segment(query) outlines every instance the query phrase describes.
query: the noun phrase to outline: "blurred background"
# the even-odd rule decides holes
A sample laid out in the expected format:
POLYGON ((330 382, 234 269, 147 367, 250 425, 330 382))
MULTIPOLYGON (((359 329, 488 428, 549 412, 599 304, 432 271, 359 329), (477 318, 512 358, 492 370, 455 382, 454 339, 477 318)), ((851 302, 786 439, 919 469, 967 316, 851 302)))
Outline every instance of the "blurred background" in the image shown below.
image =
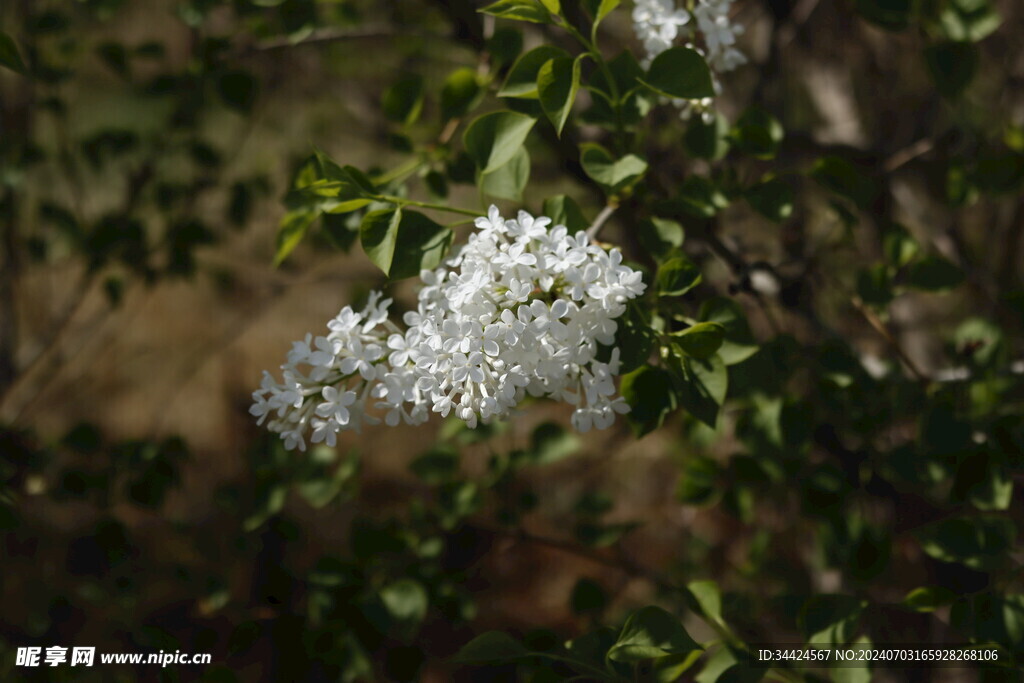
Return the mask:
MULTIPOLYGON (((821 463, 815 454, 873 449, 877 434, 845 440, 844 430, 885 432, 886 454, 918 438, 919 406, 901 378, 912 376, 864 309, 877 304, 917 373, 955 380, 979 342, 1020 376, 1024 210, 1024 7, 1015 1, 961 2, 966 49, 931 50, 936 37, 901 22, 900 3, 739 0, 734 7, 749 63, 726 78, 717 109, 732 122, 753 104, 775 115, 787 132, 772 162, 751 158, 734 167, 752 178, 770 168, 794 180, 798 199, 782 222, 739 202, 712 213, 719 245, 687 240, 686 249, 705 274, 695 300, 733 296, 763 348, 749 367, 793 379, 783 399, 733 379, 742 400, 713 430, 681 415, 639 441, 624 423, 603 434, 573 435, 565 406, 537 402, 508 424, 469 432, 450 421, 342 434, 338 448, 290 455, 249 416, 250 393, 296 341, 386 281, 354 244, 354 224, 344 216, 319 218, 286 262, 275 268, 279 226, 292 215, 282 199, 315 147, 355 167, 382 172, 402 165, 412 145, 439 137, 437 93, 448 75, 489 53, 500 75, 520 50, 567 38, 550 27, 486 23, 472 0, 2 0, 0 29, 13 38, 31 78, 0 68, 0 563, 0 677, 4 680, 515 680, 501 666, 475 675, 446 661, 478 631, 499 627, 535 640, 566 638, 671 593, 671 577, 716 578, 728 594, 728 611, 751 640, 802 642, 799 595, 845 593, 893 604, 918 585, 936 582, 959 594, 982 590, 977 571, 934 562, 901 534, 931 520, 932 508, 911 487, 880 502, 846 489, 841 466, 786 472, 814 485, 788 498, 774 475, 743 454, 765 449, 821 463), (31 670, 13 667, 15 647, 92 645, 105 652, 193 651, 213 653, 212 666, 31 670), (896 296, 872 277, 892 224, 957 270, 955 291, 937 295, 947 281, 896 296), (798 377, 800 347, 837 337, 846 341, 842 364, 858 392, 822 394, 815 376, 798 377), (427 94, 421 121, 388 120, 380 103, 387 86, 409 72, 423 76, 427 94), (866 171, 836 188, 804 174, 821 159, 838 155, 866 171), (988 321, 972 332, 961 325, 971 315, 988 321)), ((580 170, 574 147, 540 127, 531 139, 532 179, 523 200, 498 203, 538 211, 544 198, 564 192, 595 216, 602 200, 580 170)), ((650 161, 669 185, 718 163, 679 154, 687 124, 669 107, 652 113, 650 161)), ((917 642, 942 641, 957 629, 942 607, 938 619, 885 613, 884 621, 917 642)), ((412 185, 414 197, 442 196, 459 206, 485 206, 451 160, 440 162, 445 188, 412 185)), ((601 43, 610 54, 635 46, 627 2, 602 25, 601 43)), ((611 221, 603 238, 636 249, 628 217, 611 221)), ((1020 648, 1023 621, 1016 612, 998 626, 1020 648)), ((1004 453, 1019 458, 1020 423, 1011 421, 1004 453)), ((1019 380, 993 401, 1019 407, 1019 380)), ((1013 533, 1002 551, 1020 566, 1021 549, 1013 533)), ((389 289, 402 306, 414 299, 407 283, 389 289)), ((601 134, 585 124, 571 134, 585 141, 601 134)), ((1000 509, 1020 520, 1020 495, 1000 509)), ((708 627, 690 620, 691 634, 709 637, 708 627)), ((1004 587, 1020 591, 1016 570, 1004 587)))

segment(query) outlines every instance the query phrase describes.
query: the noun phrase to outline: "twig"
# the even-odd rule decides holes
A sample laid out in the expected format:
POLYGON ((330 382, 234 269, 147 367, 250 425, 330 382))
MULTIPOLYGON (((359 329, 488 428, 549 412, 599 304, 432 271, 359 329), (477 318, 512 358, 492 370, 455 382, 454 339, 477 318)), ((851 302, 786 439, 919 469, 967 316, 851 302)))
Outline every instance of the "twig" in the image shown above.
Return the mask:
POLYGON ((862 314, 867 321, 885 340, 916 378, 921 381, 929 381, 928 377, 907 354, 888 328, 869 307, 865 306, 859 296, 853 295, 850 299, 851 303, 856 310, 862 314))
POLYGON ((595 239, 602 228, 618 207, 616 204, 608 203, 598 215, 592 225, 587 229, 586 234, 588 238, 595 239))
POLYGON ((621 553, 618 558, 609 557, 595 550, 570 541, 537 535, 522 529, 506 529, 473 523, 472 526, 482 531, 511 540, 549 548, 573 555, 621 572, 628 576, 645 579, 664 589, 673 589, 677 587, 651 569, 639 565, 621 553))
POLYGON ((264 40, 238 49, 233 56, 239 57, 261 52, 266 52, 302 46, 318 45, 347 40, 354 40, 387 37, 397 37, 410 35, 417 36, 428 36, 425 32, 409 31, 397 31, 392 27, 384 25, 373 25, 354 28, 341 28, 321 29, 313 32, 306 38, 296 41, 288 37, 274 38, 264 40))
POLYGON ((934 149, 935 143, 934 139, 928 138, 923 138, 903 149, 898 151, 889 157, 883 164, 883 170, 887 173, 891 173, 914 159, 927 153, 934 149))
POLYGON ((90 292, 93 278, 92 271, 86 271, 75 287, 75 291, 45 345, 28 363, 18 374, 7 388, 0 395, 0 407, 4 406, 8 399, 16 394, 18 390, 33 373, 61 344, 72 326, 72 323, 84 306, 90 292))

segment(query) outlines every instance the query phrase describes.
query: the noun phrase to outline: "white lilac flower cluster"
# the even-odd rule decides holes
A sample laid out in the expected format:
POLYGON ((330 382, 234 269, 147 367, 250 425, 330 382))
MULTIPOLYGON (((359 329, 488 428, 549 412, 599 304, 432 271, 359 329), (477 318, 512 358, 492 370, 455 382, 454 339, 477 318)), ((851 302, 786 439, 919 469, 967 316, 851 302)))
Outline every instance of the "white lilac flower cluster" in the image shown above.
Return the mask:
MULTIPOLYGON (((729 16, 733 0, 696 0, 690 11, 676 7, 676 0, 636 0, 632 17, 636 34, 643 44, 646 54, 644 65, 648 66, 655 57, 671 47, 681 33, 685 40, 685 45, 698 51, 706 58, 713 73, 713 82, 716 92, 720 90, 717 74, 732 70, 746 62, 746 57, 735 47, 737 35, 743 33, 743 26, 731 22, 729 16), (698 32, 703 40, 697 45, 698 32)), ((696 110, 707 116, 711 103, 710 97, 699 101, 673 100, 675 104, 686 117, 696 110)))
POLYGON ((287 449, 305 449, 307 441, 335 445, 337 432, 381 422, 371 411, 381 414, 386 425, 424 423, 431 412, 456 415, 471 427, 507 416, 525 396, 547 396, 576 405, 571 424, 580 431, 611 426, 616 414, 628 412, 628 405, 617 394, 613 379, 619 369, 618 349, 613 349, 607 362, 598 361, 598 344, 610 345, 627 302, 645 292, 640 273, 623 264, 621 252, 594 244, 583 230, 572 235, 564 225, 550 226, 551 219, 520 212, 515 220, 505 220, 493 205, 487 217, 476 219, 477 233, 436 271, 422 271, 417 310, 404 313, 404 331, 387 317, 391 300, 374 291, 361 313, 347 306, 328 324, 328 334, 293 343, 279 382, 267 371, 249 412, 270 430, 281 434, 287 449))

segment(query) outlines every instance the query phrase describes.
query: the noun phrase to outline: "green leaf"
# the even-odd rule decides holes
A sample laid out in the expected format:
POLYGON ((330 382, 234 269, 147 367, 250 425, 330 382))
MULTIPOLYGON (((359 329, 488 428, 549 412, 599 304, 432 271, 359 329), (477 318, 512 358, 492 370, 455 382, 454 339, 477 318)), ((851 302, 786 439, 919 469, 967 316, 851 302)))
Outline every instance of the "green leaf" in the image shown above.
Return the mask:
POLYGON ((556 16, 560 16, 561 12, 560 0, 540 0, 544 7, 552 14, 556 16))
POLYGON ((441 97, 441 109, 442 119, 446 121, 455 118, 463 117, 480 103, 485 91, 474 69, 466 67, 453 71, 446 79, 442 88, 441 97))
POLYGON ((671 376, 663 369, 650 366, 643 366, 623 376, 621 382, 621 394, 631 408, 628 418, 638 438, 660 427, 666 416, 678 405, 671 376))
POLYGON ((856 0, 856 10, 866 20, 884 29, 891 31, 902 31, 909 26, 913 10, 912 0, 856 0))
POLYGON ((699 314, 699 320, 707 322, 716 322, 722 324, 725 328, 725 339, 718 354, 726 365, 735 365, 749 358, 757 352, 759 348, 755 341, 742 308, 738 303, 730 299, 721 297, 706 300, 702 305, 699 314))
POLYGON ((692 326, 680 332, 672 334, 672 342, 688 356, 700 359, 706 359, 716 354, 724 342, 725 329, 722 324, 710 322, 704 322, 692 326))
POLYGON ((728 384, 728 372, 721 356, 716 354, 707 359, 684 358, 681 365, 682 375, 677 395, 681 406, 697 419, 714 429, 717 421, 718 411, 726 396, 728 384))
POLYGON ((792 216, 794 201, 794 193, 790 183, 778 178, 768 178, 746 190, 744 196, 750 206, 760 214, 773 221, 780 222, 792 216))
POLYGON ((462 648, 452 660, 457 663, 468 664, 479 664, 508 661, 531 656, 532 652, 503 632, 491 631, 478 636, 462 648))
POLYGON ((593 18, 593 24, 594 30, 604 19, 609 14, 621 4, 621 0, 586 0, 585 5, 593 18))
POLYGON ((987 319, 975 317, 971 317, 963 321, 957 328, 953 336, 953 342, 958 352, 969 357, 972 363, 984 367, 995 362, 1004 343, 1004 335, 1000 327, 987 319))
POLYGON ((715 460, 703 455, 688 455, 683 464, 683 475, 680 479, 677 495, 681 503, 692 505, 707 505, 714 502, 720 494, 722 488, 719 481, 719 467, 715 460))
POLYGON ((599 614, 606 608, 608 601, 608 596, 601 584, 592 579, 581 577, 576 583, 571 594, 570 603, 573 612, 578 615, 599 614))
POLYGON ((479 182, 480 190, 488 196, 520 201, 524 190, 529 180, 531 168, 530 157, 525 147, 520 147, 510 161, 504 165, 488 173, 481 174, 479 182))
POLYGON ((399 623, 415 625, 420 623, 425 618, 429 602, 426 590, 422 584, 412 579, 401 579, 386 586, 380 590, 379 596, 385 607, 392 618, 399 623))
POLYGON ((459 471, 460 461, 458 452, 441 447, 434 449, 415 458, 409 465, 410 470, 426 484, 435 485, 452 480, 459 471))
POLYGON ((957 595, 945 587, 919 587, 909 592, 900 604, 914 611, 921 612, 932 612, 941 607, 950 604, 956 600, 957 595))
POLYGON ((939 18, 941 27, 946 37, 954 41, 969 41, 974 42, 982 40, 996 30, 1002 22, 1001 17, 988 0, 952 0, 946 4, 939 18))
POLYGON ((0 66, 3 66, 21 75, 27 75, 28 71, 26 66, 13 39, 6 33, 0 31, 0 66))
POLYGON ((690 156, 714 161, 721 159, 727 154, 730 146, 728 120, 716 111, 711 122, 705 122, 702 116, 693 116, 690 120, 683 138, 684 147, 690 156))
POLYGON ((304 211, 302 212, 292 212, 285 216, 277 233, 275 255, 273 263, 274 267, 280 266, 301 242, 307 233, 309 228, 316 218, 316 213, 304 211))
POLYGON ((543 206, 543 215, 550 217, 553 225, 565 225, 573 235, 580 230, 585 231, 590 225, 590 221, 586 219, 577 203, 571 198, 565 195, 559 195, 545 199, 543 206))
POLYGON ((537 89, 542 108, 559 136, 569 116, 579 88, 581 64, 584 54, 574 59, 563 57, 551 59, 540 68, 537 78, 537 89))
POLYGON ((617 321, 614 345, 620 352, 621 372, 626 373, 645 365, 648 361, 657 338, 651 328, 650 323, 639 305, 630 302, 625 313, 617 321))
POLYGON ((422 111, 425 87, 423 77, 418 74, 403 74, 392 86, 385 91, 382 98, 382 107, 385 117, 392 121, 404 125, 412 124, 419 116, 422 111))
POLYGON ((636 182, 643 176, 647 169, 647 164, 643 159, 631 154, 616 160, 607 150, 595 143, 586 143, 581 145, 581 163, 587 175, 603 187, 610 193, 614 193, 636 182))
POLYGON ((746 110, 736 123, 732 135, 738 148, 745 153, 760 159, 769 159, 774 157, 784 137, 784 131, 780 122, 768 112, 756 106, 746 110))
POLYGON ((647 606, 633 613, 627 620, 614 646, 608 651, 607 658, 613 661, 630 663, 648 660, 668 655, 681 654, 685 655, 701 648, 688 634, 678 619, 659 607, 647 606))
POLYGON ((638 227, 637 236, 642 246, 657 258, 663 258, 682 246, 685 238, 685 232, 682 226, 676 221, 658 218, 650 218, 641 222, 638 227))
POLYGON ((949 261, 939 256, 928 256, 920 260, 912 263, 907 268, 905 282, 907 286, 926 291, 935 292, 947 291, 956 287, 962 283, 965 276, 961 269, 949 261))
POLYGON ((370 212, 364 217, 360 230, 360 240, 364 250, 371 260, 392 280, 416 276, 423 269, 433 269, 440 263, 451 242, 453 235, 451 230, 434 222, 422 214, 397 208, 370 212))
POLYGON ((948 98, 955 98, 961 95, 973 80, 977 72, 980 60, 979 50, 974 43, 949 41, 927 46, 924 51, 925 63, 939 93, 948 98))
POLYGON ((729 199, 713 180, 701 175, 690 175, 682 183, 675 198, 665 203, 673 213, 681 212, 702 218, 710 218, 729 205, 729 199))
POLYGON ((659 54, 652 62, 642 83, 659 94, 674 98, 693 99, 700 99, 714 96, 711 72, 703 57, 693 49, 684 47, 673 47, 659 54))
POLYGON ((538 76, 543 66, 556 59, 572 59, 570 54, 559 48, 547 45, 542 45, 520 56, 510 70, 502 87, 498 93, 498 97, 510 97, 528 99, 539 99, 538 76))
POLYGON ((836 594, 820 594, 811 598, 803 605, 798 619, 800 627, 808 643, 824 645, 846 645, 854 638, 860 618, 868 602, 852 596, 836 594))
POLYGON ((917 254, 920 248, 917 242, 907 230, 899 224, 895 224, 885 231, 883 239, 883 250, 887 260, 892 267, 898 269, 908 264, 917 254))
POLYGON ((574 433, 553 422, 545 422, 538 426, 531 435, 530 444, 530 460, 536 464, 550 464, 561 460, 575 453, 579 447, 580 443, 579 437, 574 433))
POLYGON ((861 209, 865 209, 869 207, 877 195, 877 186, 874 180, 851 162, 841 157, 835 156, 826 156, 819 159, 815 164, 811 172, 811 177, 827 189, 850 200, 861 209))
POLYGON ((684 257, 673 257, 662 264, 658 270, 656 281, 659 294, 663 296, 681 296, 695 287, 702 281, 702 274, 697 266, 684 257))
POLYGON ((943 562, 957 562, 976 570, 986 570, 994 568, 1008 560, 1008 552, 1013 547, 1016 534, 1015 524, 1009 519, 998 517, 963 517, 942 520, 927 526, 918 534, 922 549, 930 556, 943 562))
MULTIPOLYGON (((591 10, 591 12, 594 16, 594 28, 603 21, 605 16, 611 13, 614 8, 621 4, 622 0, 598 0, 597 10, 591 10)), ((595 3, 591 2, 592 6, 595 3)))
POLYGON ((216 88, 218 93, 225 105, 241 113, 248 113, 255 103, 259 93, 259 81, 251 72, 240 70, 232 70, 219 75, 216 81, 216 88))
MULTIPOLYGON (((553 18, 548 9, 537 0, 498 0, 498 1, 478 11, 498 17, 526 21, 534 23, 553 23, 553 18)), ((545 0, 546 4, 552 0, 545 0)))
POLYGON ((526 115, 507 111, 501 111, 486 114, 474 120, 467 129, 463 137, 465 148, 481 173, 487 173, 501 167, 511 161, 525 141, 536 120, 526 115))

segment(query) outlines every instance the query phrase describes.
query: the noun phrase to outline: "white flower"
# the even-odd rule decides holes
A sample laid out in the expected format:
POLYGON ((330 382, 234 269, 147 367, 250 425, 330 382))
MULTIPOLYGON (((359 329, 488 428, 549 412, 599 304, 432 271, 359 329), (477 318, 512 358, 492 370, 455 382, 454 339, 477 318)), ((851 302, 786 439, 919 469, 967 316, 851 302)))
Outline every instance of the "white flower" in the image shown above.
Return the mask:
POLYGON ((619 366, 617 349, 608 363, 597 362, 598 344, 613 344, 617 318, 628 303, 646 290, 640 273, 623 264, 621 253, 591 244, 583 231, 571 236, 565 226, 550 226, 551 219, 520 212, 516 219, 505 220, 494 206, 485 218, 476 219, 477 232, 437 270, 421 272, 417 309, 404 314, 405 332, 387 318, 391 301, 375 291, 360 314, 347 307, 328 323, 329 335, 293 343, 280 383, 266 372, 249 412, 284 439, 286 447, 304 449, 307 435, 312 443, 336 444, 336 432, 382 421, 368 412, 368 398, 388 426, 424 423, 431 411, 446 416, 453 413, 471 427, 510 415, 526 395, 553 397, 577 405, 572 421, 579 430, 607 427, 629 407, 615 395, 614 377, 619 366))
MULTIPOLYGON (((730 16, 733 0, 696 0, 692 7, 692 15, 683 9, 677 9, 675 0, 636 0, 633 16, 634 31, 647 52, 641 63, 646 69, 658 55, 672 47, 681 34, 686 46, 695 49, 705 58, 712 70, 713 85, 717 93, 720 89, 717 74, 730 71, 747 62, 745 56, 735 47, 736 37, 743 32, 743 26, 732 22, 730 16)), ((709 97, 699 100, 671 99, 684 118, 698 112, 707 121, 713 120, 712 101, 709 97)))

